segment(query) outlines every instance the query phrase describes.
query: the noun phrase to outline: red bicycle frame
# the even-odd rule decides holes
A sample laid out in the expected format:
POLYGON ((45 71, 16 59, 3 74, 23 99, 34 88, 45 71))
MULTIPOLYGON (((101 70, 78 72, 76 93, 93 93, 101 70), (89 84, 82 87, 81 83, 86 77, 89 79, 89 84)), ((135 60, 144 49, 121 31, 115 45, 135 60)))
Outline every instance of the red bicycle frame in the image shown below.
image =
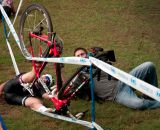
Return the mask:
MULTIPOLYGON (((47 45, 49 49, 48 52, 49 54, 48 55, 49 57, 53 56, 57 57, 60 56, 58 53, 55 41, 55 38, 53 38, 53 42, 49 40, 48 41, 48 36, 44 34, 40 35, 37 35, 31 32, 29 34, 30 39, 33 38, 40 40, 40 42, 45 42, 47 45)), ((61 100, 57 98, 53 97, 49 99, 52 101, 52 102, 56 110, 58 111, 64 107, 65 106, 67 106, 71 99, 71 98, 66 99, 62 100, 61 100)), ((36 65, 35 61, 33 61, 33 65, 35 69, 36 77, 34 81, 35 82, 40 76, 40 75, 47 63, 45 62, 44 61, 38 71, 36 69, 36 65)), ((32 56, 34 57, 34 54, 32 46, 30 49, 31 51, 32 56)), ((72 98, 74 95, 73 93, 72 98)), ((30 41, 31 43, 31 40, 30 41)))

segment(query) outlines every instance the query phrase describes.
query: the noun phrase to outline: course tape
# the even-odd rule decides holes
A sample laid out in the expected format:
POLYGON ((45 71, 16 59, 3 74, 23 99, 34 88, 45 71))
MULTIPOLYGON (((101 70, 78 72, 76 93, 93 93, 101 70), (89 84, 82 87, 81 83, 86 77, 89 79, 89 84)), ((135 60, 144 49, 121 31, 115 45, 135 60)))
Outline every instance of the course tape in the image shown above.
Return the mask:
POLYGON ((46 112, 35 111, 46 116, 51 117, 53 118, 62 120, 70 122, 77 124, 79 124, 85 126, 89 128, 93 128, 91 129, 96 128, 98 130, 103 130, 103 128, 102 128, 97 124, 95 122, 91 122, 93 123, 87 121, 81 120, 75 118, 71 118, 64 116, 52 113, 46 112))
MULTIPOLYGON (((16 20, 21 7, 23 2, 23 0, 20 0, 16 13, 13 21, 13 26, 16 20)), ((9 38, 10 32, 9 30, 8 36, 9 38)))
POLYGON ((105 72, 109 74, 123 82, 129 85, 139 91, 149 96, 158 101, 160 101, 160 89, 139 79, 119 69, 104 62, 93 57, 89 57, 89 59, 76 57, 70 57, 52 58, 45 58, 27 57, 28 60, 33 60, 42 61, 51 62, 62 63, 73 64, 86 65, 90 66, 91 64, 92 63, 105 72))
POLYGON ((72 57, 67 57, 53 58, 46 58, 32 57, 26 57, 28 61, 29 60, 34 60, 39 61, 52 62, 59 63, 74 64, 83 65, 90 66, 91 65, 90 60, 86 58, 72 57))
POLYGON ((15 69, 16 75, 19 75, 20 73, 15 59, 12 49, 8 40, 7 38, 6 41, 9 51, 12 61, 14 69, 15 69))
POLYGON ((93 57, 89 57, 89 58, 91 62, 92 63, 105 72, 116 78, 125 83, 145 94, 153 98, 158 101, 160 101, 160 89, 141 80, 121 70, 104 62, 93 57))
POLYGON ((13 25, 10 20, 6 13, 1 4, 0 5, 0 9, 4 17, 4 19, 5 19, 7 23, 9 28, 10 28, 10 32, 11 31, 14 38, 15 38, 16 42, 18 45, 20 49, 21 50, 19 38, 13 26, 13 25))

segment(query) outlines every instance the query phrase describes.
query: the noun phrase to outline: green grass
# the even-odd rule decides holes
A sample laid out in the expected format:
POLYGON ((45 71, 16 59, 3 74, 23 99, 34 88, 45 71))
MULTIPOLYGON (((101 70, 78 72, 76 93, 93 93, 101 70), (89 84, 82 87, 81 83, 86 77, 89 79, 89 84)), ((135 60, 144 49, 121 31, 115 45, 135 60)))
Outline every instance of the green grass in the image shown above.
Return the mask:
MULTIPOLYGON (((55 32, 61 36, 64 40, 64 49, 63 56, 69 56, 73 55, 73 50, 77 47, 82 46, 88 48, 95 46, 101 46, 107 50, 111 49, 115 50, 117 62, 116 61, 115 66, 127 72, 131 70, 134 67, 145 61, 153 61, 157 68, 158 80, 160 84, 160 36, 159 38, 160 30, 160 12, 159 8, 160 4, 159 0, 134 0, 130 1, 126 0, 81 0, 77 1, 73 0, 28 0, 23 2, 21 13, 30 3, 39 3, 45 6, 48 10, 51 16, 55 32)), ((160 114, 159 109, 140 111, 130 109, 112 102, 107 102, 100 104, 96 102, 96 122, 102 126, 106 130, 160 130, 160 114)), ((19 106, 13 106, 1 103, 0 104, 0 111, 6 123, 9 130, 49 130, 53 129, 60 130, 74 130, 81 129, 85 130, 86 128, 82 126, 42 116, 26 108, 19 106)), ((1 41, 0 48, 0 83, 12 78, 15 74, 7 47, 5 41, 2 23, 0 23, 0 37, 1 41)), ((32 65, 29 62, 25 60, 12 37, 11 35, 10 40, 20 71, 28 71, 32 65)), ((74 114, 75 113, 81 110, 90 109, 90 102, 79 100, 81 101, 73 101, 70 106, 74 114)), ((65 68, 66 76, 71 75, 76 66, 74 65, 66 65, 65 68)), ((85 120, 91 121, 90 111, 85 118, 85 120)), ((16 30, 18 31, 18 27, 20 14, 15 25, 16 30)), ((51 105, 49 102, 45 101, 46 105, 51 105)), ((15 1, 15 5, 18 6, 18 1, 15 1)), ((49 71, 52 67, 48 67, 49 71)))

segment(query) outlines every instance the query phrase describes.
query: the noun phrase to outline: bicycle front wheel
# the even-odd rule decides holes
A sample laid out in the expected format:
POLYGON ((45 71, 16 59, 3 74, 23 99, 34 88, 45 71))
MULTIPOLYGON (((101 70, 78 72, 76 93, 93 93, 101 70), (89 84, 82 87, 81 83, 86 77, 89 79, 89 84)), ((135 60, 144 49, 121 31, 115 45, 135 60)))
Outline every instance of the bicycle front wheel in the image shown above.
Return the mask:
POLYGON ((46 8, 43 6, 39 4, 32 4, 28 6, 22 14, 20 21, 19 28, 19 35, 21 48, 23 52, 26 56, 31 56, 42 57, 44 53, 46 53, 48 46, 46 41, 51 41, 51 33, 53 32, 53 28, 50 16, 46 8), (32 33, 35 36, 31 36, 32 33), (43 40, 41 39, 45 39, 45 41, 43 40))

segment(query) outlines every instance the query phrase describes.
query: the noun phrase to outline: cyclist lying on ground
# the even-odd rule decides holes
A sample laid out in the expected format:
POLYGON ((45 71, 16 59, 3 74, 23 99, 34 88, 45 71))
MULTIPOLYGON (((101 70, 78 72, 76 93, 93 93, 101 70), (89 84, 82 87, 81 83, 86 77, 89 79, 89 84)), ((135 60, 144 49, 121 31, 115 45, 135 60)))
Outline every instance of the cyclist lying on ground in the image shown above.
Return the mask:
MULTIPOLYGON (((99 98, 103 100, 107 100, 114 101, 118 103, 126 106, 130 108, 144 110, 142 109, 147 109, 160 108, 160 102, 157 101, 152 99, 147 96, 142 94, 142 97, 138 97, 133 89, 128 85, 112 77, 108 78, 109 77, 108 74, 102 71, 101 72, 100 79, 98 82, 97 77, 96 75, 94 78, 94 85, 95 83, 94 89, 95 95, 99 98)), ((152 85, 157 87, 158 86, 156 70, 154 64, 151 62, 146 62, 142 64, 133 69, 130 73, 132 75, 152 85)), ((84 48, 83 48, 79 47, 81 48, 76 48, 74 52, 74 56, 86 58, 88 57, 87 54, 87 50, 84 48)), ((89 92, 88 94, 91 92, 89 91, 84 90, 86 91, 81 93, 89 92)), ((90 88, 88 87, 87 87, 88 89, 90 88)))
MULTIPOLYGON (((4 97, 7 103, 10 104, 16 105, 20 105, 31 108, 33 110, 44 112, 45 111, 50 112, 54 111, 50 108, 47 108, 43 105, 41 100, 39 98, 49 99, 50 96, 57 96, 56 95, 56 94, 54 95, 54 89, 52 92, 53 95, 49 95, 47 94, 42 85, 39 81, 36 81, 33 86, 32 88, 33 88, 32 90, 27 88, 29 83, 30 83, 34 80, 35 76, 35 72, 33 67, 31 71, 27 73, 23 73, 6 82, 1 85, 0 86, 1 92, 0 92, 1 94, 3 90, 4 92, 4 97)), ((42 75, 41 78, 43 81, 47 86, 51 86, 52 84, 52 76, 48 74, 44 75, 42 75)), ((36 65, 38 65, 37 63, 36 65)))

